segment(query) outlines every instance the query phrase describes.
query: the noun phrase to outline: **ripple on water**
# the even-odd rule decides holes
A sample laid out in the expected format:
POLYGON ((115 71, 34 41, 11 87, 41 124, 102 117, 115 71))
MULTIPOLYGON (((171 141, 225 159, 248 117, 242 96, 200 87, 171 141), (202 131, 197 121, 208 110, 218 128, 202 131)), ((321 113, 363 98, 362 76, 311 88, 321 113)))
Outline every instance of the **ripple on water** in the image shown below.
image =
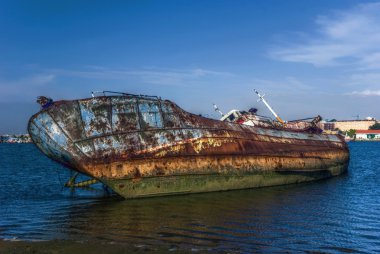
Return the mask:
POLYGON ((169 249, 188 249, 235 253, 298 251, 313 252, 342 252, 347 253, 376 252, 380 251, 380 205, 379 201, 380 142, 370 143, 350 143, 351 159, 348 174, 328 180, 311 183, 258 189, 172 197, 167 197, 125 201, 117 197, 106 197, 100 185, 94 190, 77 190, 73 192, 61 186, 70 176, 70 172, 42 155, 33 145, 16 145, 0 144, 0 184, 3 188, 0 194, 0 238, 37 240, 64 239, 90 241, 96 240, 117 243, 129 242, 135 244, 149 245, 162 244, 167 245, 169 249))

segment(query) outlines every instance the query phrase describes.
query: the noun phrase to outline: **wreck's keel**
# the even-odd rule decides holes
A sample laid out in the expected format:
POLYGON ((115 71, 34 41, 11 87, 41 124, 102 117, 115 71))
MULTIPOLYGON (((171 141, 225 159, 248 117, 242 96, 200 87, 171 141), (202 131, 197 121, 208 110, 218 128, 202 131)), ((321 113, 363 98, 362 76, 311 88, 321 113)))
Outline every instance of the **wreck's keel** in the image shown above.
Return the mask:
POLYGON ((210 192, 254 188, 290 184, 313 181, 331 177, 344 173, 347 169, 347 164, 341 164, 326 169, 307 171, 280 171, 260 172, 244 174, 222 174, 196 175, 162 176, 133 179, 126 179, 104 180, 104 183, 120 195, 127 199, 147 197, 184 194, 210 192))
POLYGON ((121 163, 105 164, 92 168, 92 172, 100 172, 98 178, 120 195, 126 198, 135 198, 157 196, 232 190, 291 184, 318 180, 342 174, 348 169, 348 155, 340 151, 331 151, 318 154, 325 157, 311 156, 307 157, 275 156, 227 156, 219 157, 203 156, 149 160, 139 160, 121 163))

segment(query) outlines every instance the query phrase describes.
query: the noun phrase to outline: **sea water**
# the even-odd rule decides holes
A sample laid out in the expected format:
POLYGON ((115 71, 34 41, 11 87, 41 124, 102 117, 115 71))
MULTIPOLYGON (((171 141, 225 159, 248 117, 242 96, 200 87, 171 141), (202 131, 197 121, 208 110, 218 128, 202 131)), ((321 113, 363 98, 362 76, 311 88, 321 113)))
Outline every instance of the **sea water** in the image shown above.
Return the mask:
POLYGON ((380 252, 380 142, 351 142, 349 145, 351 158, 348 173, 334 178, 308 183, 256 189, 133 200, 125 200, 109 193, 101 184, 85 189, 70 189, 63 186, 73 173, 47 158, 32 144, 0 144, 0 238, 18 240, 70 240, 83 242, 92 241, 118 244, 133 244, 139 246, 163 246, 169 250, 208 251, 218 253, 283 252, 313 251, 328 252, 380 252))

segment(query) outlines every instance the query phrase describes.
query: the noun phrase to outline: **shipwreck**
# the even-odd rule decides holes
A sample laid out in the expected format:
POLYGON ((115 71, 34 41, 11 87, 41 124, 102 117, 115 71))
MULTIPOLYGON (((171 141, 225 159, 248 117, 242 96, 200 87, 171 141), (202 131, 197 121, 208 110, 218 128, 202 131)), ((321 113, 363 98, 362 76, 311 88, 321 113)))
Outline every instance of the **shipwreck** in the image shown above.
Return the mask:
MULTIPOLYGON (((349 159, 349 152, 343 136, 322 134, 316 126, 318 120, 285 122, 277 116, 277 121, 257 116, 253 111, 232 111, 218 120, 208 118, 186 112, 174 103, 154 96, 136 95, 124 93, 104 93, 100 96, 94 96, 85 99, 53 101, 45 97, 39 97, 38 101, 42 106, 42 110, 29 119, 28 130, 33 141, 40 150, 50 158, 73 170, 91 177, 90 183, 100 181, 124 198, 133 198, 230 190, 280 185, 312 181, 339 175, 347 170, 349 159)), ((76 185, 71 182, 69 186, 76 185)))

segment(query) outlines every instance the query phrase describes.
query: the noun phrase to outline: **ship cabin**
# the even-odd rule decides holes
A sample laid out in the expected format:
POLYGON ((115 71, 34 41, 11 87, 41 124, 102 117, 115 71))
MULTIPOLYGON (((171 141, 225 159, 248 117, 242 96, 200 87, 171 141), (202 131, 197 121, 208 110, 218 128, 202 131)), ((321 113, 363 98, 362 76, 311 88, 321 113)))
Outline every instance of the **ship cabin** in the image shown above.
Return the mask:
POLYGON ((240 111, 238 110, 232 110, 227 113, 228 114, 223 115, 221 119, 219 120, 223 121, 232 122, 236 122, 240 117, 241 119, 242 115, 240 111))

